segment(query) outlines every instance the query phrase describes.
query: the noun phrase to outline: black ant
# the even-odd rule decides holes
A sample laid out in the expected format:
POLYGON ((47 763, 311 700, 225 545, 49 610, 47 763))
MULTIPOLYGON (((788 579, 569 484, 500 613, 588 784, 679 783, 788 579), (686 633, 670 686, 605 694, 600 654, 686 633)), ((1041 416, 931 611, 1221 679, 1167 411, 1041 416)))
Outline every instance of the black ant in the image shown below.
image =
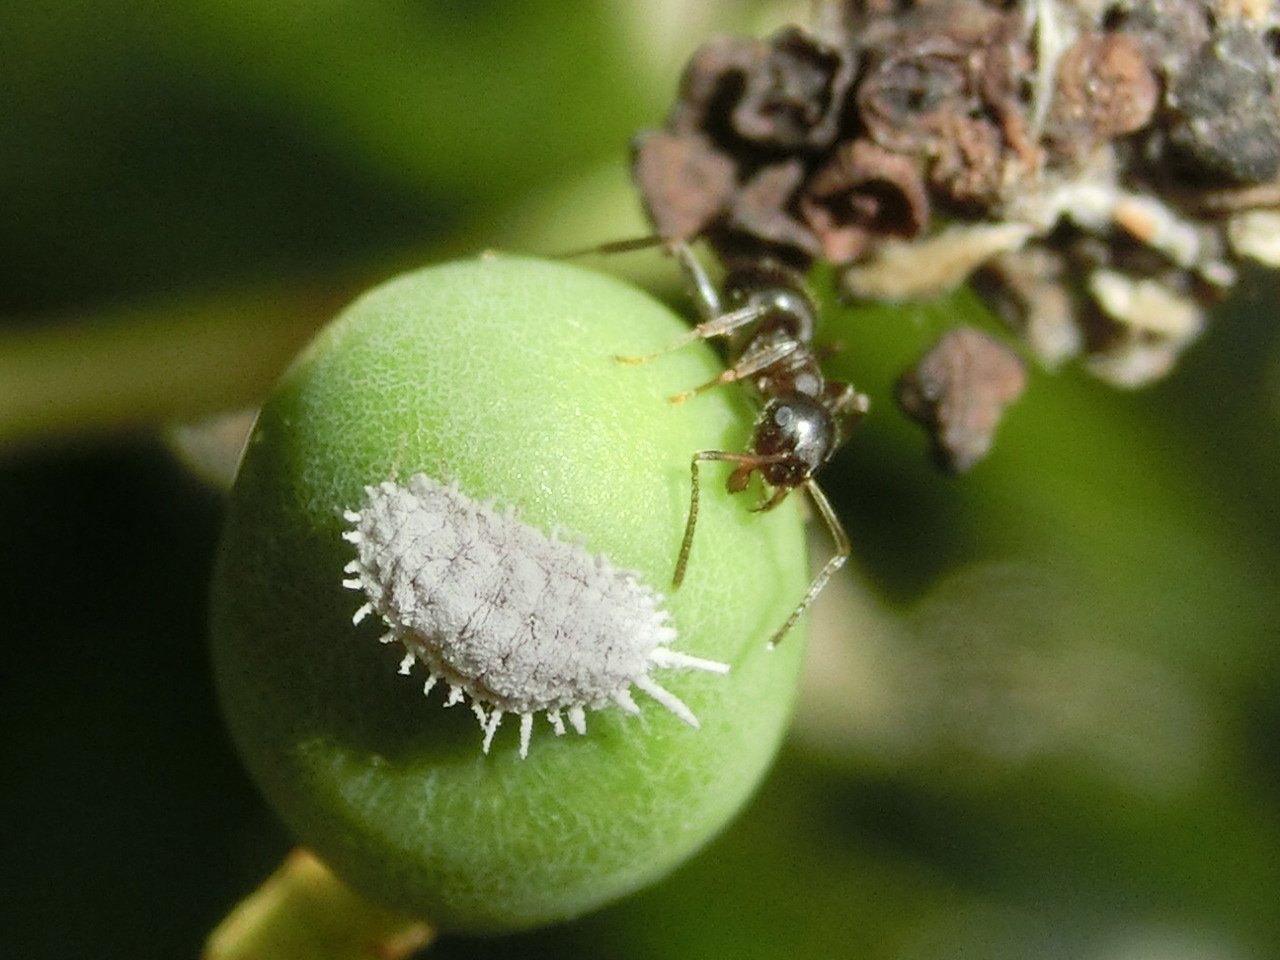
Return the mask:
MULTIPOLYGON (((657 351, 644 356, 615 358, 623 364, 645 363, 693 342, 718 337, 728 338, 728 368, 713 380, 670 398, 679 403, 713 387, 742 380, 752 384, 764 402, 747 451, 700 450, 691 459, 692 486, 690 508, 672 583, 677 589, 683 581, 695 532, 699 503, 699 464, 703 461, 726 461, 736 465, 725 486, 731 494, 745 490, 754 471, 774 490, 753 510, 766 511, 780 504, 793 489, 804 487, 831 532, 836 549, 791 614, 769 640, 770 647, 781 641, 851 554, 849 538, 813 474, 834 456, 852 427, 869 409, 869 399, 847 383, 825 379, 812 344, 818 309, 796 272, 773 261, 752 262, 731 269, 718 291, 686 242, 667 240, 666 245, 686 275, 703 321, 686 334, 657 351)), ((632 243, 610 245, 608 249, 632 249, 632 243)))

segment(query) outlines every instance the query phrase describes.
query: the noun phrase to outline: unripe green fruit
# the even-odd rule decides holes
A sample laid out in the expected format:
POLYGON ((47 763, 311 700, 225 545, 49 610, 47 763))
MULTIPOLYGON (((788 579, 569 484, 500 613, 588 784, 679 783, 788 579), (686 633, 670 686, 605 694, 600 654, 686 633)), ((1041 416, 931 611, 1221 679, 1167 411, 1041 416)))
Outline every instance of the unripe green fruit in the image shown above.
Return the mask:
POLYGON ((464 704, 445 710, 439 689, 423 697, 424 670, 398 675, 403 647, 377 643, 385 625, 351 620, 365 596, 343 587, 344 568, 355 556, 343 510, 359 510, 369 486, 422 474, 458 486, 467 497, 513 507, 520 521, 601 554, 660 593, 667 593, 689 505, 690 456, 697 449, 745 450, 753 411, 740 388, 721 388, 678 405, 666 398, 715 376, 719 362, 702 343, 638 366, 619 365, 613 357, 647 353, 685 333, 687 324, 660 303, 614 279, 571 265, 501 256, 432 267, 394 280, 353 303, 297 360, 263 408, 233 491, 211 599, 216 680, 235 740, 265 794, 299 838, 364 895, 447 928, 477 931, 512 929, 568 918, 618 898, 663 875, 709 839, 742 804, 775 754, 793 699, 803 644, 797 629, 775 650, 766 642, 806 589, 802 524, 791 500, 765 514, 750 512, 761 490, 732 496, 723 491, 726 464, 704 464, 702 507, 685 584, 664 602, 678 635, 670 649, 730 664, 728 675, 657 667, 652 677, 686 704, 702 725, 695 730, 638 690, 639 717, 612 706, 587 713, 587 734, 556 736, 544 717, 535 717, 528 758, 520 758, 518 723, 507 720, 485 756, 476 719, 464 704))

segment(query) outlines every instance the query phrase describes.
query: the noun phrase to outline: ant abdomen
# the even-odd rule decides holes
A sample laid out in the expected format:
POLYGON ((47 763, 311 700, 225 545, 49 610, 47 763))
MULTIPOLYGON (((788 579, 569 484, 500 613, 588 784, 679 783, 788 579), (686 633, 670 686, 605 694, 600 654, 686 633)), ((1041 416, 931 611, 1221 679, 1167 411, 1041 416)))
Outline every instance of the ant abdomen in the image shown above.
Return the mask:
POLYGON ((800 278, 793 270, 776 263, 765 261, 736 265, 726 276, 723 286, 726 312, 750 306, 758 311, 759 319, 755 329, 759 331, 772 328, 780 329, 797 341, 811 343, 815 332, 817 309, 800 278))

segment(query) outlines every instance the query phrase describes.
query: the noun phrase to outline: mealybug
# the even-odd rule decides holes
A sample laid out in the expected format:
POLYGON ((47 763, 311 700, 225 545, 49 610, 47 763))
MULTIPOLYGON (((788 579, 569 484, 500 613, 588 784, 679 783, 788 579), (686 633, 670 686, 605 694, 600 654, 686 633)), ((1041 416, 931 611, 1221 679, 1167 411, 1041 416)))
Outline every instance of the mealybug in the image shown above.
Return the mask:
POLYGON ((565 732, 564 719, 579 734, 585 733, 585 711, 613 704, 632 715, 641 712, 630 691, 636 687, 694 728, 699 722, 686 705, 650 675, 655 668, 683 668, 726 674, 729 665, 671 650, 677 635, 662 607, 663 597, 644 584, 636 573, 618 569, 607 558, 522 522, 511 508, 501 512, 464 494, 455 483, 446 485, 419 472, 404 487, 390 481, 366 488, 364 505, 343 515, 351 527, 342 536, 356 547, 357 558, 347 565, 344 586, 363 592, 368 600, 355 612, 355 623, 375 612, 389 628, 381 640, 405 647, 400 673, 408 674, 416 662, 428 671, 424 694, 442 681, 448 688, 446 707, 467 699, 483 730, 483 749, 486 754, 504 714, 520 716, 520 757, 527 755, 535 714, 544 712, 558 736, 565 732))

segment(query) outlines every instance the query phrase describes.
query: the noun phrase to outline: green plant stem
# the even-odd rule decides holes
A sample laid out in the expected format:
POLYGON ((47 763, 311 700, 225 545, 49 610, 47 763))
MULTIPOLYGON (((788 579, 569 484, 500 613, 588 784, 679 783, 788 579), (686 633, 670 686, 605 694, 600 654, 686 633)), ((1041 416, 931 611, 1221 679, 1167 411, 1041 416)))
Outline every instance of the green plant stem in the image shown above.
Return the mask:
MULTIPOLYGON (((39 326, 28 325, 0 331, 0 453, 41 443, 105 430, 190 420, 236 408, 256 406, 298 350, 334 313, 365 286, 422 263, 476 251, 498 238, 506 249, 561 254, 607 240, 643 234, 647 229, 639 219, 624 166, 612 164, 570 179, 448 241, 351 264, 350 269, 311 284, 297 282, 206 298, 182 295, 87 314, 39 326)), ((608 270, 656 285, 671 272, 659 254, 609 257, 608 270)))
POLYGON ((306 850, 293 851, 271 877, 230 912, 208 937, 203 960, 399 960, 428 945, 435 935, 427 923, 369 904, 343 884, 326 866, 306 850))
POLYGON ((40 328, 0 334, 0 449, 29 445, 38 439, 197 416, 257 402, 295 352, 326 319, 340 298, 291 289, 197 302, 161 301, 40 328))

